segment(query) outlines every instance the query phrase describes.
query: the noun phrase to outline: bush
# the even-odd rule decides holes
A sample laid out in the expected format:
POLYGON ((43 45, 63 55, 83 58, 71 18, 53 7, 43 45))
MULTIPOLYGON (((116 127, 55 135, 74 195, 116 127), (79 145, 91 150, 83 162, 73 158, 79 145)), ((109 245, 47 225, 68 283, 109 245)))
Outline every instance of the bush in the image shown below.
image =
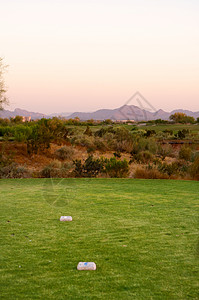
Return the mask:
POLYGON ((107 133, 111 133, 115 134, 115 128, 114 130, 113 126, 109 127, 105 127, 107 128, 103 127, 96 131, 94 135, 96 136, 94 137, 102 137, 107 133))
POLYGON ((85 135, 92 136, 92 132, 89 126, 88 125, 84 133, 85 135))
POLYGON ((142 151, 137 154, 133 156, 133 159, 140 163, 144 163, 145 164, 153 160, 153 156, 147 149, 146 151, 142 151))
POLYGON ((194 162, 199 156, 199 151, 195 151, 191 153, 191 161, 194 162))
POLYGON ((106 160, 105 169, 106 173, 112 178, 116 177, 117 178, 127 177, 129 171, 129 167, 128 163, 126 159, 122 160, 118 160, 114 157, 113 157, 109 159, 111 160, 106 160))
POLYGON ((134 175, 135 178, 148 179, 167 179, 170 177, 166 174, 163 174, 156 169, 149 169, 137 168, 134 175))
POLYGON ((138 137, 133 143, 133 150, 131 152, 132 155, 137 154, 142 151, 148 151, 153 154, 157 154, 156 153, 158 149, 157 143, 155 139, 151 138, 142 138, 138 137))
POLYGON ((179 175, 183 176, 188 170, 188 166, 183 162, 181 161, 177 161, 170 164, 164 163, 159 165, 158 170, 162 173, 169 175, 169 176, 174 175, 179 175))
POLYGON ((103 138, 107 145, 109 150, 117 151, 117 142, 115 138, 113 133, 109 132, 105 134, 103 138))
POLYGON ((99 173, 103 172, 104 168, 104 161, 101 157, 101 159, 97 158, 96 160, 93 156, 94 155, 89 155, 87 159, 86 159, 84 163, 81 162, 81 160, 77 160, 73 161, 75 168, 74 172, 76 177, 96 177, 99 173))
POLYGON ((52 132, 51 132, 49 127, 48 126, 48 120, 46 119, 41 119, 36 124, 31 127, 31 133, 27 138, 27 153, 31 155, 32 154, 36 154, 39 152, 43 152, 48 149, 50 148, 50 143, 52 139, 52 132))
POLYGON ((197 157, 195 161, 193 163, 190 168, 190 173, 193 179, 199 180, 199 157, 197 157))
POLYGON ((27 141, 28 137, 30 136, 32 131, 31 129, 32 128, 24 125, 19 125, 15 127, 14 136, 16 141, 20 142, 24 142, 27 141))
POLYGON ((19 165, 15 163, 11 163, 11 164, 1 167, 0 168, 0 178, 26 178, 31 177, 29 171, 25 168, 24 167, 19 165))
POLYGON ((57 177, 57 172, 58 174, 57 170, 50 165, 46 166, 41 170, 41 177, 46 178, 53 178, 57 177))
POLYGON ((120 127, 116 129, 114 138, 116 142, 113 150, 117 151, 118 152, 129 152, 129 154, 132 150, 133 144, 133 138, 131 133, 130 132, 130 131, 123 127, 120 127))
POLYGON ((163 160, 164 159, 166 158, 164 157, 175 157, 175 154, 173 149, 171 145, 170 144, 160 145, 159 143, 158 148, 157 154, 161 156, 163 160))
POLYGON ((146 130, 145 135, 144 133, 145 138, 146 136, 147 138, 152 136, 156 134, 156 131, 154 130, 146 130))
POLYGON ((112 126, 106 128, 102 127, 102 128, 95 132, 95 137, 102 138, 103 138, 104 142, 107 144, 109 149, 114 151, 123 152, 131 152, 132 150, 133 138, 131 133, 130 132, 130 131, 123 127, 121 127, 113 128, 112 126))
POLYGON ((181 129, 183 130, 179 130, 175 135, 176 138, 180 139, 184 139, 185 138, 188 133, 189 135, 189 130, 187 129, 181 129))
POLYGON ((71 143, 74 145, 78 145, 84 147, 86 147, 88 149, 92 147, 95 147, 94 140, 95 139, 91 136, 84 135, 84 136, 73 137, 71 140, 71 143))
POLYGON ((60 161, 56 161, 56 160, 54 161, 48 165, 44 167, 40 173, 40 176, 44 178, 65 178, 70 177, 68 176, 71 175, 72 166, 73 167, 71 163, 66 163, 62 164, 60 161))
POLYGON ((106 145, 104 141, 101 139, 96 137, 94 143, 94 144, 96 148, 96 150, 103 152, 106 152, 108 150, 106 145))
POLYGON ((99 174, 104 172, 107 174, 111 177, 115 177, 117 178, 122 177, 126 177, 128 174, 129 170, 129 166, 127 160, 122 160, 124 161, 118 160, 114 157, 109 159, 100 158, 95 158, 91 155, 90 154, 83 164, 82 161, 77 159, 73 162, 75 166, 75 168, 74 172, 76 177, 95 177, 99 174))
POLYGON ((62 160, 70 159, 72 158, 74 154, 74 150, 73 147, 64 146, 60 148, 55 151, 55 157, 58 159, 64 161, 62 160))
POLYGON ((191 158, 191 152, 192 152, 190 148, 184 145, 183 145, 180 150, 179 153, 179 158, 182 159, 189 161, 191 158))
POLYGON ((117 158, 121 158, 121 153, 119 152, 114 152, 113 155, 117 158))
POLYGON ((14 136, 15 128, 13 127, 7 126, 3 127, 5 126, 0 126, 0 136, 4 137, 5 138, 13 137, 14 136))
POLYGON ((4 144, 0 153, 0 168, 10 165, 13 163, 13 155, 9 154, 7 154, 4 148, 4 144))

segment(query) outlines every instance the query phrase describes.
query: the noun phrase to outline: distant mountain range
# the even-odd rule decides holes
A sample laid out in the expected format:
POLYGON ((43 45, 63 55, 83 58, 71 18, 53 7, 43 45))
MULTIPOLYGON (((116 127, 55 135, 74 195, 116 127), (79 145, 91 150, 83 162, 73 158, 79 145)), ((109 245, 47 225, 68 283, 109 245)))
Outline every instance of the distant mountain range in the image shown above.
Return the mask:
POLYGON ((195 119, 199 117, 199 111, 193 112, 188 110, 178 109, 171 112, 166 112, 161 109, 155 112, 154 112, 139 108, 138 106, 132 105, 125 105, 121 107, 114 109, 101 109, 94 112, 87 112, 89 113, 84 112, 64 113, 56 113, 49 115, 44 114, 35 112, 31 112, 17 108, 13 111, 6 110, 0 111, 0 118, 8 118, 18 116, 16 115, 23 116, 31 116, 31 119, 36 120, 34 119, 48 118, 52 118, 53 116, 62 117, 68 119, 77 117, 81 120, 87 120, 91 119, 98 120, 103 120, 108 119, 121 121, 119 120, 127 120, 144 121, 153 120, 157 119, 168 120, 170 115, 179 112, 185 113, 186 115, 194 117, 195 119))
POLYGON ((21 108, 17 108, 13 111, 5 110, 0 111, 0 118, 8 118, 12 117, 12 118, 18 115, 19 116, 24 116, 26 117, 31 116, 31 119, 35 120, 36 119, 40 119, 44 117, 46 117, 46 115, 41 113, 29 112, 30 111, 19 109, 21 108))

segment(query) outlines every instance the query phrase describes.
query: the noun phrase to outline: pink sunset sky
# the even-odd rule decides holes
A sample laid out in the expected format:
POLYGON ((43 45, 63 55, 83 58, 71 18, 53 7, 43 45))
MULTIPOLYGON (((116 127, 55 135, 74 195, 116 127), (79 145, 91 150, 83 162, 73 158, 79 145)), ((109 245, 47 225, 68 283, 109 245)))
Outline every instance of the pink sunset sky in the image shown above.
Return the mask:
POLYGON ((92 111, 103 108, 116 108, 122 106, 136 91, 140 91, 157 110, 161 108, 168 111, 178 108, 182 108, 197 111, 199 106, 199 0, 120 0, 75 0, 71 1, 63 0, 1 0, 0 35, 0 57, 4 57, 4 63, 9 65, 5 78, 8 89, 7 95, 11 105, 5 108, 11 110, 17 107, 24 109, 46 113, 82 111, 92 111))

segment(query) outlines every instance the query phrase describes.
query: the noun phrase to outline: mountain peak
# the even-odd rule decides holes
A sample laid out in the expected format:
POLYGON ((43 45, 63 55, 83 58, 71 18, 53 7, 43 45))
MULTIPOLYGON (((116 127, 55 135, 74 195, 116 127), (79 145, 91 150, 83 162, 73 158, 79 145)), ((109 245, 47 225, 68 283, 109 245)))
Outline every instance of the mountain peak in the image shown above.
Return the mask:
POLYGON ((112 119, 113 120, 128 120, 143 121, 159 119, 165 120, 169 120, 170 115, 176 112, 183 112, 190 116, 194 117, 195 119, 199 117, 199 112, 194 112, 186 110, 180 109, 174 110, 170 113, 160 109, 156 112, 152 112, 146 109, 142 109, 137 106, 133 105, 128 105, 127 104, 115 109, 101 109, 94 112, 76 112, 71 114, 69 113, 63 113, 47 115, 41 113, 33 112, 28 111, 23 109, 17 108, 13 111, 6 110, 0 111, 0 118, 7 118, 14 117, 17 115, 28 117, 30 115, 32 120, 39 119, 44 117, 48 118, 52 118, 53 116, 64 117, 68 119, 78 117, 83 121, 91 119, 98 120, 112 119))

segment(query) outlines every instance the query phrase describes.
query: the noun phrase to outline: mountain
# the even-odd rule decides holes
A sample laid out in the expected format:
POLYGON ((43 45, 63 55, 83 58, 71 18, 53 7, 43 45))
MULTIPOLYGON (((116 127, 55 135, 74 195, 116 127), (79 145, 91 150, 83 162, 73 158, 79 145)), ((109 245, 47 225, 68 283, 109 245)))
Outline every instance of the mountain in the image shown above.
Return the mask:
POLYGON ((0 118, 8 118, 12 117, 12 118, 18 115, 19 116, 23 116, 27 117, 31 116, 32 121, 33 120, 40 119, 44 117, 48 117, 44 114, 35 112, 30 112, 26 110, 23 110, 19 108, 17 108, 13 111, 5 110, 0 111, 0 118))
POLYGON ((61 117, 66 118, 72 114, 72 112, 64 112, 60 113, 53 113, 48 116, 48 117, 52 118, 50 117, 61 117))
POLYGON ((155 112, 146 110, 134 105, 125 105, 115 109, 101 109, 94 112, 84 112, 64 113, 54 113, 50 115, 47 115, 40 113, 31 112, 17 108, 13 111, 6 110, 0 111, 0 118, 6 118, 15 117, 16 115, 25 116, 31 116, 31 120, 40 119, 44 117, 47 118, 51 118, 55 116, 58 117, 63 117, 68 119, 77 117, 81 120, 90 120, 88 119, 101 120, 109 119, 114 120, 128 120, 143 121, 159 119, 165 120, 169 120, 169 116, 177 112, 181 112, 186 114, 186 115, 194 117, 195 119, 199 117, 199 112, 193 112, 188 110, 178 109, 171 112, 166 112, 161 109, 155 112))
POLYGON ((143 121, 159 119, 165 120, 169 120, 170 115, 174 114, 176 112, 181 112, 185 113, 189 116, 193 116, 194 118, 198 118, 199 116, 199 111, 197 112, 193 112, 180 109, 172 111, 173 112, 165 112, 165 111, 161 109, 155 112, 148 111, 144 109, 139 108, 138 106, 132 105, 125 105, 121 107, 116 109, 110 110, 112 109, 104 109, 98 110, 94 112, 88 113, 80 112, 76 112, 67 117, 69 118, 73 118, 77 117, 81 120, 89 120, 87 119, 102 120, 108 119, 115 120, 128 120, 143 121))

